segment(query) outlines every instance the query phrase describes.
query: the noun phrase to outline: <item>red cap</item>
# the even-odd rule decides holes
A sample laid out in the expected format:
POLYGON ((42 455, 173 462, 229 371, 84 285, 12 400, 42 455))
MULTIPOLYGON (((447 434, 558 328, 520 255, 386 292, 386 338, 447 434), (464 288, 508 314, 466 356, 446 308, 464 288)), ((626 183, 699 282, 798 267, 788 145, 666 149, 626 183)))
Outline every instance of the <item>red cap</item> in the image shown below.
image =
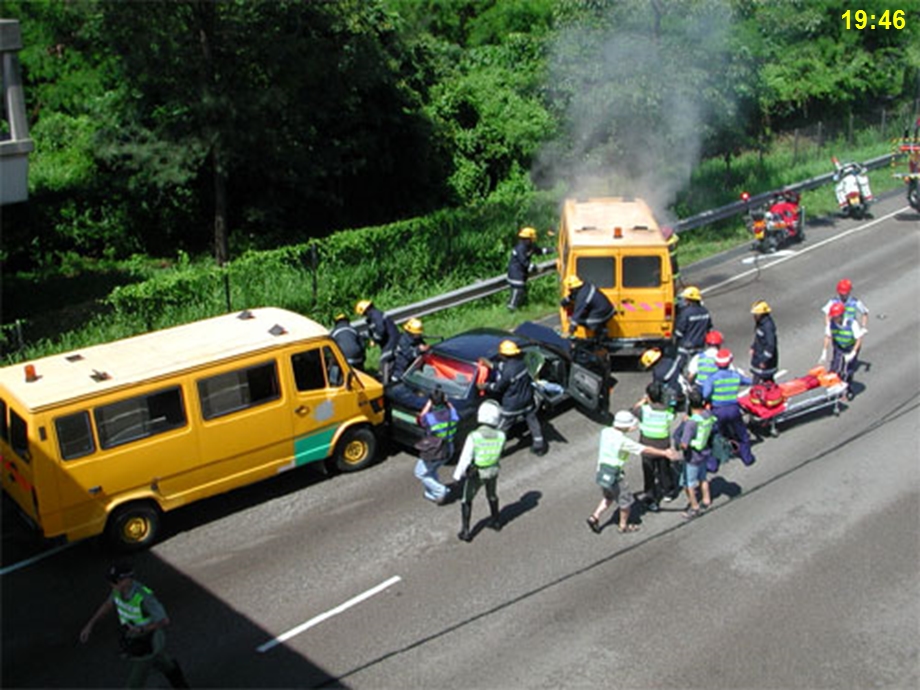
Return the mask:
POLYGON ((720 349, 717 354, 715 360, 717 366, 724 368, 731 364, 733 356, 730 350, 726 349, 720 349))
POLYGON ((723 337, 721 333, 717 330, 711 330, 706 334, 704 342, 707 345, 717 346, 723 344, 723 337))
POLYGON ((833 318, 844 314, 845 310, 844 305, 840 302, 834 302, 829 309, 829 317, 833 318))
POLYGON ((837 290, 838 294, 849 294, 852 290, 852 282, 848 279, 843 279, 838 282, 837 286, 837 290))

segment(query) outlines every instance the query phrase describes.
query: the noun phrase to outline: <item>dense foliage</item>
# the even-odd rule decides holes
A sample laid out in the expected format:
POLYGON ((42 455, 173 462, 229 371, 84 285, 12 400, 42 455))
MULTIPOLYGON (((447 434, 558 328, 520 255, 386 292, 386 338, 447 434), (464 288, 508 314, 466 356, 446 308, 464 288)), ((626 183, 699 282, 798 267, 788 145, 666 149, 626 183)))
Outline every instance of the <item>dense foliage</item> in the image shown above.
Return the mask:
MULTIPOLYGON (((507 244, 496 238, 518 223, 551 223, 547 210, 562 193, 642 193, 666 216, 692 208, 691 175, 702 157, 721 159, 727 176, 744 150, 764 149, 787 129, 869 116, 920 97, 920 12, 914 3, 868 0, 860 6, 870 13, 906 11, 904 30, 847 31, 835 0, 234 0, 33 2, 5 0, 3 14, 21 21, 24 48, 20 55, 31 131, 36 147, 30 166, 30 202, 3 209, 4 294, 14 276, 45 276, 65 285, 89 262, 120 267, 108 273, 121 291, 87 295, 80 286, 65 288, 82 299, 102 298, 122 312, 132 295, 143 323, 156 325, 162 300, 181 302, 205 294, 220 308, 221 280, 177 278, 174 287, 141 287, 155 256, 172 270, 209 254, 238 277, 252 250, 276 248, 294 264, 315 239, 325 262, 352 271, 348 281, 326 280, 316 303, 324 311, 357 295, 410 293, 412 284, 437 277, 448 285, 500 270, 507 244), (396 275, 383 253, 398 254, 407 268, 396 275), (342 231, 376 225, 379 230, 342 231)), ((4 321, 27 312, 6 302, 4 321)))

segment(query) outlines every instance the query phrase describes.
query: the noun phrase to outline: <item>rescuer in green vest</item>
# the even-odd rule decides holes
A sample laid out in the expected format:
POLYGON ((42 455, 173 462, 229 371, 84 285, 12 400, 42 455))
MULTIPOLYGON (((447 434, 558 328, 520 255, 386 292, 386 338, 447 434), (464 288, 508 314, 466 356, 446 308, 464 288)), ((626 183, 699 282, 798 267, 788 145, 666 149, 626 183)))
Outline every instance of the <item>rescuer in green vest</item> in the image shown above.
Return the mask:
POLYGON ((497 428, 501 419, 501 409, 495 401, 487 400, 480 405, 477 415, 478 427, 467 436, 453 476, 454 480, 458 482, 465 477, 461 505, 462 528, 457 537, 468 543, 472 540, 470 525, 472 502, 481 485, 484 484, 491 514, 490 526, 497 531, 502 527, 500 517, 497 483, 499 472, 499 461, 506 438, 505 433, 497 428))
POLYGON ((165 650, 165 627, 169 625, 169 619, 162 605, 151 590, 134 579, 133 567, 126 563, 116 563, 109 568, 107 576, 112 588, 111 593, 80 632, 80 641, 86 644, 96 623, 114 609, 119 617, 121 654, 132 661, 132 667, 126 687, 131 688, 144 687, 151 668, 155 668, 163 674, 173 688, 188 688, 189 686, 179 665, 165 650))

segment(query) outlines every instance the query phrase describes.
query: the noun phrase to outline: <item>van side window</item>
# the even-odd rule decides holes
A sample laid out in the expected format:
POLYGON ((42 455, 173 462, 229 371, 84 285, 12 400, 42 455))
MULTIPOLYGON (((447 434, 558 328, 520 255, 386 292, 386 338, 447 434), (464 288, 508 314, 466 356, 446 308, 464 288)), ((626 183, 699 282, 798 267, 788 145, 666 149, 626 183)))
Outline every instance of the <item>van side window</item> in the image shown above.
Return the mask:
POLYGON ((95 444, 92 433, 88 411, 82 411, 77 413, 58 418, 54 421, 61 459, 71 460, 86 456, 95 451, 95 444))
POLYGON ((326 388, 326 381, 321 354, 319 348, 316 348, 292 355, 291 360, 296 386, 299 391, 319 390, 326 388))
POLYGON ((624 256, 622 261, 623 267, 623 288, 660 288, 662 272, 660 256, 624 256))
POLYGON ((9 440, 9 430, 7 416, 7 406, 4 400, 0 399, 0 438, 7 441, 9 440))
POLYGON ((19 457, 27 462, 30 462, 31 456, 28 444, 28 427, 26 421, 11 409, 10 414, 10 445, 12 449, 19 457))
POLYGON ((106 449, 185 426, 186 418, 180 387, 171 388, 131 398, 96 408, 94 414, 101 448, 106 449))
POLYGON ((229 372, 198 381, 198 388, 203 417, 208 420, 229 414, 233 412, 257 406, 278 399, 280 395, 276 366, 274 361, 244 369, 229 372))
POLYGON ((592 283, 599 288, 614 288, 616 285, 616 266, 614 257, 578 257, 576 264, 576 274, 583 280, 592 283))
POLYGON ((323 346, 323 356, 326 367, 327 376, 330 387, 341 387, 344 383, 344 376, 342 366, 329 346, 323 346))

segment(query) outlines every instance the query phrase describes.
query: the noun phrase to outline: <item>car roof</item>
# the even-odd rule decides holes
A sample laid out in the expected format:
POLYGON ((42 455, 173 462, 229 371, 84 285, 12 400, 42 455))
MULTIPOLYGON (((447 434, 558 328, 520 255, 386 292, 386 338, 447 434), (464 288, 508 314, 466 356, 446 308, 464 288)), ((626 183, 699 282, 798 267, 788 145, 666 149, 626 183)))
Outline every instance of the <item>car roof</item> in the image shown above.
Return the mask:
POLYGON ((550 328, 529 322, 519 325, 514 333, 494 328, 478 328, 458 334, 434 345, 432 349, 436 354, 471 363, 481 357, 492 359, 498 356, 500 343, 505 340, 510 340, 522 347, 537 345, 551 348, 566 356, 570 355, 568 343, 550 328))

